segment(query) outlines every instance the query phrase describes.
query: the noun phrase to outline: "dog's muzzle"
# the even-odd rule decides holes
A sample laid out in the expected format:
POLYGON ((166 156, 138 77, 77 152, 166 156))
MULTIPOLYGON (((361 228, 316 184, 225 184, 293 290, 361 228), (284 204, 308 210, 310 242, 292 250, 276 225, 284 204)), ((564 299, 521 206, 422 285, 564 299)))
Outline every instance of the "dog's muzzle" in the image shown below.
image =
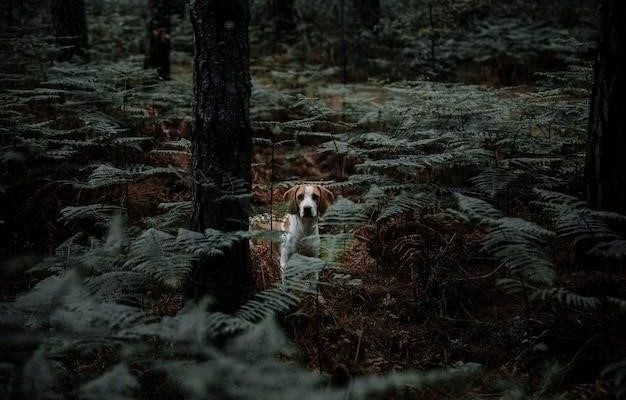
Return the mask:
POLYGON ((313 217, 312 207, 303 207, 303 217, 313 217))

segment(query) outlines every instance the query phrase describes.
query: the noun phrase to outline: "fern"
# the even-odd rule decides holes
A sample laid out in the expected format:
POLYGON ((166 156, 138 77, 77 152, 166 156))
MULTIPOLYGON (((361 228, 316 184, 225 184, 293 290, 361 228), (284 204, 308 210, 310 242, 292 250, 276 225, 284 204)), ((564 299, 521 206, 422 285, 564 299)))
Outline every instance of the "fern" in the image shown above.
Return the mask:
POLYGON ((77 186, 92 189, 121 185, 135 180, 148 178, 148 177, 160 175, 174 174, 178 171, 172 168, 142 166, 144 165, 133 166, 127 169, 122 169, 103 164, 98 166, 93 170, 85 183, 78 183, 77 186))
POLYGON ((533 293, 532 299, 538 299, 547 302, 556 302, 567 306, 585 310, 594 310, 598 308, 601 303, 600 300, 594 297, 582 296, 575 293, 565 288, 562 287, 558 288, 554 288, 539 290, 533 293))
POLYGON ((416 174, 423 169, 436 169, 444 167, 448 168, 475 165, 485 165, 492 155, 490 152, 480 149, 460 149, 438 154, 431 154, 422 156, 414 155, 405 155, 398 158, 378 160, 369 160, 357 166, 358 170, 369 172, 386 171, 395 169, 407 174, 416 174))
POLYGON ((114 214, 124 211, 124 208, 117 206, 102 204, 89 204, 91 205, 72 207, 66 207, 61 210, 61 217, 59 221, 66 223, 87 219, 94 220, 98 223, 108 223, 114 214))
POLYGON ((622 215, 609 212, 592 210, 582 201, 574 197, 555 192, 536 189, 535 194, 541 199, 535 205, 543 209, 547 213, 555 218, 556 230, 559 236, 576 244, 583 242, 590 242, 593 246, 590 250, 591 254, 599 255, 606 258, 620 260, 624 258, 624 239, 611 228, 610 224, 625 224, 626 218, 622 215))
POLYGON ((144 232, 130 244, 128 252, 128 258, 125 264, 125 267, 134 271, 144 273, 166 286, 173 288, 179 288, 186 282, 187 276, 191 268, 191 262, 196 258, 192 253, 180 251, 180 243, 177 243, 177 238, 167 233, 151 228, 144 232))
POLYGON ((618 239, 610 241, 601 243, 594 246, 589 252, 589 254, 599 256, 606 259, 621 260, 626 260, 626 240, 622 239, 618 239))
POLYGON ((80 303, 74 299, 68 299, 67 304, 54 311, 51 317, 51 322, 55 328, 67 333, 83 334, 87 336, 96 334, 103 335, 114 335, 139 324, 147 322, 151 320, 143 311, 137 308, 120 304, 108 303, 102 303, 83 299, 80 303))
POLYGON ((525 292, 529 293, 529 300, 534 301, 539 301, 546 303, 558 304, 562 306, 582 311, 592 312, 598 309, 604 301, 600 298, 589 296, 582 296, 565 287, 539 288, 531 285, 525 284, 515 279, 499 279, 497 285, 507 293, 512 294, 519 294, 525 292))
POLYGON ((608 297, 607 299, 609 303, 616 305, 622 312, 626 312, 626 300, 613 297, 608 297))
POLYGON ((377 223, 402 214, 408 211, 413 211, 420 210, 429 206, 433 201, 433 199, 425 193, 412 194, 404 192, 399 195, 394 197, 381 211, 376 221, 377 223))
POLYGON ((20 392, 28 398, 35 399, 54 399, 61 398, 59 394, 61 389, 57 374, 51 361, 46 358, 44 349, 41 347, 35 351, 33 355, 25 364, 22 371, 22 378, 20 383, 20 392))
POLYGON ((265 291, 258 294, 252 299, 245 303, 233 316, 247 325, 259 322, 274 314, 287 311, 299 302, 298 293, 311 293, 310 281, 313 276, 317 276, 321 271, 327 267, 327 263, 321 260, 313 258, 298 255, 294 255, 289 261, 286 268, 284 276, 284 282, 271 289, 265 291))
POLYGON ((328 264, 324 261, 296 255, 290 259, 287 266, 284 282, 276 285, 275 287, 259 293, 243 305, 232 316, 219 313, 206 312, 206 303, 200 303, 194 307, 184 310, 175 317, 166 317, 157 323, 140 325, 124 331, 121 335, 130 337, 143 336, 152 336, 167 340, 201 343, 205 340, 228 334, 236 333, 252 328, 255 324, 276 313, 288 311, 299 302, 298 293, 310 293, 311 289, 309 282, 310 277, 320 272, 328 264))
POLYGON ((188 201, 184 201, 186 202, 162 203, 157 207, 165 213, 148 219, 148 224, 153 227, 160 229, 160 230, 173 229, 185 224, 191 214, 192 208, 192 203, 188 201))
POLYGON ((383 202, 386 200, 387 196, 384 190, 376 184, 371 184, 366 193, 362 197, 364 205, 369 209, 377 210, 381 207, 383 202))
POLYGON ((484 220, 488 222, 501 218, 503 214, 488 203, 482 200, 463 195, 456 192, 454 196, 462 212, 468 216, 471 220, 479 222, 484 220))
POLYGON ((612 377, 614 382, 616 397, 620 398, 626 395, 626 360, 622 360, 608 365, 602 372, 603 377, 612 377))
POLYGON ((227 315, 218 313, 210 313, 205 310, 207 305, 205 301, 193 306, 189 306, 173 317, 165 316, 160 321, 147 324, 139 324, 131 327, 119 332, 118 336, 129 339, 150 338, 158 338, 166 343, 175 343, 181 347, 185 344, 194 345, 200 345, 205 343, 209 340, 227 333, 239 332, 247 327, 246 325, 242 326, 240 322, 227 315))
POLYGON ((115 303, 133 306, 139 306, 143 297, 141 293, 146 288, 148 283, 144 274, 140 273, 124 271, 111 271, 95 276, 86 279, 84 283, 86 292, 97 302, 106 303, 115 303))
POLYGON ((338 263, 347 254, 347 250, 351 248, 354 238, 351 233, 341 233, 337 234, 320 234, 321 246, 320 244, 321 252, 320 258, 330 263, 338 263))
POLYGON ((224 352, 214 351, 210 352, 211 357, 209 361, 164 362, 159 366, 179 383, 189 398, 201 399, 217 391, 229 397, 247 399, 260 398, 271 398, 294 399, 300 398, 315 399, 343 399, 347 397, 358 399, 363 399, 378 394, 382 394, 394 389, 400 389, 409 386, 415 389, 420 389, 431 386, 441 386, 454 382, 463 382, 474 376, 480 370, 476 364, 461 365, 447 370, 418 373, 410 372, 358 378, 345 387, 329 387, 321 376, 314 374, 288 363, 279 362, 273 357, 283 349, 285 338, 274 323, 266 322, 234 340, 224 352), (276 377, 283 384, 277 385, 268 385, 266 376, 276 377))
POLYGON ((503 217, 501 212, 495 209, 482 200, 468 197, 457 193, 455 197, 462 212, 472 220, 486 225, 489 231, 483 240, 483 250, 505 265, 513 274, 532 281, 549 285, 553 284, 556 278, 555 268, 544 247, 555 237, 554 233, 523 219, 503 217))
POLYGON ((79 396, 81 400, 130 400, 135 398, 135 394, 139 388, 139 383, 135 377, 131 373, 128 367, 123 363, 115 366, 109 371, 91 381, 86 383, 79 388, 79 396))
POLYGON ((471 180, 474 185, 479 192, 493 199, 508 189, 518 176, 515 172, 504 168, 487 168, 471 180))
POLYGON ((322 226, 337 226, 341 227, 348 226, 353 226, 367 222, 367 217, 362 206, 344 197, 339 197, 331 207, 326 212, 322 218, 320 224, 322 226))
MULTIPOLYGON (((494 77, 513 60, 515 68, 535 65, 537 60, 576 62, 581 45, 568 37, 576 32, 550 16, 538 22, 534 13, 558 15, 569 5, 479 2, 471 0, 429 2, 429 7, 407 7, 406 2, 382 2, 382 17, 375 30, 363 30, 352 2, 296 0, 297 36, 288 46, 275 42, 264 2, 253 2, 252 39, 258 62, 251 113, 255 128, 269 137, 254 141, 292 159, 288 146, 301 146, 304 153, 317 149, 319 159, 341 162, 340 179, 327 185, 343 194, 322 220, 322 259, 292 257, 284 281, 254 297, 232 316, 211 311, 209 300, 171 311, 169 301, 176 300, 195 259, 219 255, 232 244, 250 238, 277 239, 271 232, 192 232, 185 229, 191 208, 186 192, 159 206, 161 215, 143 220, 151 229, 123 227, 117 215, 126 210, 113 205, 111 188, 165 175, 187 183, 187 171, 164 166, 169 162, 186 167, 191 149, 188 139, 145 136, 167 121, 180 121, 190 115, 192 87, 185 75, 191 59, 191 27, 187 18, 175 17, 172 46, 178 74, 169 82, 157 82, 152 71, 142 69, 138 38, 145 34, 140 0, 106 0, 88 3, 92 61, 84 64, 51 62, 56 49, 41 13, 22 27, 9 26, 0 36, 0 83, 11 90, 0 93, 0 157, 2 173, 0 197, 31 192, 33 187, 62 193, 60 222, 75 228, 91 221, 111 229, 103 240, 77 233, 29 272, 41 282, 11 303, 0 303, 0 324, 7 346, 39 348, 24 365, 9 368, 27 398, 56 398, 86 374, 93 380, 68 395, 87 399, 139 397, 145 371, 164 370, 178 394, 193 398, 345 399, 386 396, 388 390, 418 390, 453 383, 469 384, 480 368, 472 364, 440 371, 355 377, 347 386, 332 384, 323 376, 298 366, 283 351, 289 343, 273 321, 272 314, 289 312, 312 290, 321 271, 335 268, 352 245, 354 231, 416 210, 425 221, 441 222, 434 213, 449 206, 449 193, 467 190, 470 184, 488 201, 509 200, 506 214, 482 200, 456 195, 460 210, 451 213, 484 229, 483 249, 516 278, 504 283, 510 291, 527 290, 533 300, 560 304, 591 312, 604 301, 556 285, 556 270, 548 253, 554 240, 589 242, 590 254, 622 262, 625 242, 617 227, 625 224, 625 216, 591 210, 577 199, 551 193, 537 203, 554 221, 556 234, 510 212, 524 211, 530 187, 557 188, 580 170, 591 69, 583 65, 538 76, 542 86, 511 90, 433 82, 441 74, 463 78, 467 70, 480 69, 494 77), (281 61, 305 54, 336 62, 340 53, 338 6, 344 6, 342 29, 356 49, 347 49, 350 72, 383 70, 382 79, 425 77, 429 80, 345 85, 318 83, 338 80, 339 67, 290 65, 265 71, 263 45, 282 50, 281 61), (64 360, 97 360, 77 373, 64 360), (65 205, 67 197, 82 202, 65 205)), ((229 181, 219 172, 201 183, 215 189, 216 197, 241 198, 249 195, 245 181, 229 181)), ((623 387, 621 364, 607 372, 623 387)), ((39 208, 38 195, 15 203, 39 208)), ((624 309, 623 299, 607 298, 613 308, 624 309)), ((420 245, 416 234, 403 237, 420 245)), ((584 6, 574 16, 589 14, 584 6)), ((28 243, 18 236, 10 241, 28 243)), ((11 220, 3 211, 0 220, 11 220)))

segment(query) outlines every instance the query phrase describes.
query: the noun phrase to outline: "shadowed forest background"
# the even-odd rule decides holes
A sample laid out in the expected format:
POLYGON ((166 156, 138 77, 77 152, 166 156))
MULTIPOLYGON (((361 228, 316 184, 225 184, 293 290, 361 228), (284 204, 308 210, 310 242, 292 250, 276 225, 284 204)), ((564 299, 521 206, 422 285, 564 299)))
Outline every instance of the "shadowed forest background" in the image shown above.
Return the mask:
POLYGON ((626 4, 618 0, 229 0, 45 0, 4 0, 0 14, 0 398, 12 399, 528 399, 613 399, 626 397, 626 4), (289 211, 282 193, 300 182, 318 182, 334 192, 336 201, 321 218, 322 257, 293 256, 282 281, 271 243, 281 238, 264 227, 289 211))

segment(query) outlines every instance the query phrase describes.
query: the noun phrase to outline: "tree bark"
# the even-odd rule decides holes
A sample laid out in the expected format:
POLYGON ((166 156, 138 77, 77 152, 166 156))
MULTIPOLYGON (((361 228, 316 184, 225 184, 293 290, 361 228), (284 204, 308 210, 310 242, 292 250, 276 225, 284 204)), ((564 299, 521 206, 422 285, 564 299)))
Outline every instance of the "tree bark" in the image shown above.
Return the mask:
POLYGON ((84 0, 50 0, 50 9, 53 28, 57 44, 64 47, 59 55, 59 61, 67 61, 76 55, 86 59, 88 58, 86 51, 88 45, 87 26, 84 0))
POLYGON ((8 3, 4 12, 6 19, 7 26, 13 26, 14 22, 14 13, 13 0, 8 0, 8 3))
POLYGON ((280 40, 284 38, 285 34, 288 34, 294 31, 296 27, 296 20, 295 15, 294 0, 270 0, 271 15, 274 23, 274 28, 276 39, 280 40))
MULTIPOLYGON (((210 228, 225 231, 247 231, 248 227, 251 175, 252 132, 249 116, 249 103, 251 92, 251 81, 249 69, 249 44, 248 31, 250 12, 248 0, 191 0, 190 12, 194 33, 194 125, 192 135, 192 195, 193 199, 192 230, 201 231, 210 228)), ((247 239, 228 249, 224 255, 204 260, 196 265, 192 274, 189 294, 194 298, 208 293, 216 299, 223 310, 233 310, 246 298, 250 280, 250 262, 249 247, 247 239)))
POLYGON ((149 20, 147 28, 147 35, 145 43, 145 49, 144 68, 148 69, 152 68, 157 70, 158 76, 167 81, 170 77, 170 62, 171 34, 170 5, 168 0, 149 0, 149 20))
POLYGON ((379 23, 381 14, 380 0, 353 0, 353 6, 356 12, 357 17, 363 26, 370 30, 372 30, 379 23))
POLYGON ((170 1, 171 13, 174 14, 181 15, 182 17, 186 17, 187 5, 188 1, 186 0, 172 0, 170 1))
POLYGON ((594 68, 594 76, 589 123, 589 136, 585 174, 588 200, 593 207, 604 210, 626 212, 626 22, 626 2, 622 0, 603 0, 600 7, 600 30, 597 53, 594 68))

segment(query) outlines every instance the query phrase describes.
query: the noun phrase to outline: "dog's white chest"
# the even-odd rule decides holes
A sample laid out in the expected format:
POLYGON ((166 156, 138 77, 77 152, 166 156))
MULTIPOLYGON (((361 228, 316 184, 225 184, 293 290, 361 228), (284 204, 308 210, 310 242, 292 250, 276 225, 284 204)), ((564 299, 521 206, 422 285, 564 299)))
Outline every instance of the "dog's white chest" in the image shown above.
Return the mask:
POLYGON ((314 235, 305 236, 299 239, 296 245, 296 252, 299 254, 311 257, 319 257, 320 241, 319 234, 312 234, 314 235))
POLYGON ((284 268, 289 258, 295 253, 311 257, 319 257, 320 242, 319 231, 316 219, 305 219, 293 214, 289 214, 285 220, 281 246, 281 267, 284 268))

